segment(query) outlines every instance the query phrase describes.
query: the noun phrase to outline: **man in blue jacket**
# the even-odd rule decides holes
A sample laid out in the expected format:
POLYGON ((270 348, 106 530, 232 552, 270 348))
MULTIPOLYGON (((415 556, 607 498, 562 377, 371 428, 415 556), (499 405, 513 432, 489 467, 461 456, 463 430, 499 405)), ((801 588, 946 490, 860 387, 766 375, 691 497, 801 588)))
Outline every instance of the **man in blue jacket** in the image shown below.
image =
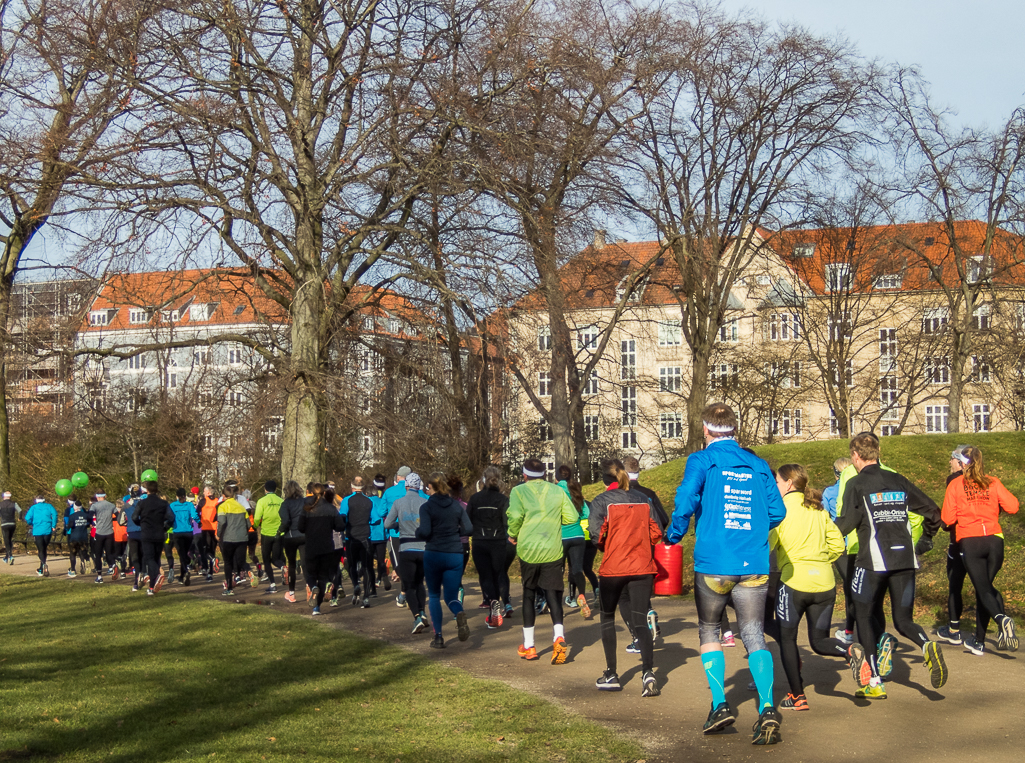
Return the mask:
POLYGON ((712 708, 703 729, 704 733, 717 732, 733 724, 737 718, 724 697, 725 663, 719 636, 719 626, 726 603, 731 599, 736 611, 743 642, 749 654, 748 664, 758 691, 760 714, 754 729, 753 744, 773 744, 779 741, 780 718, 772 699, 773 659, 765 644, 763 631, 765 602, 768 592, 769 555, 768 534, 785 519, 786 510, 771 470, 766 462, 736 443, 737 418, 735 412, 722 402, 707 406, 702 415, 706 449, 688 456, 683 479, 676 493, 674 511, 665 542, 676 543, 683 538, 694 516, 696 540, 694 549, 695 599, 698 611, 701 660, 712 694, 712 708))
POLYGON ((45 500, 44 496, 37 496, 34 505, 30 507, 25 517, 25 522, 32 527, 32 535, 37 549, 40 565, 36 572, 38 576, 49 576, 48 568, 46 564, 48 547, 52 534, 56 528, 58 521, 58 516, 55 508, 45 500))

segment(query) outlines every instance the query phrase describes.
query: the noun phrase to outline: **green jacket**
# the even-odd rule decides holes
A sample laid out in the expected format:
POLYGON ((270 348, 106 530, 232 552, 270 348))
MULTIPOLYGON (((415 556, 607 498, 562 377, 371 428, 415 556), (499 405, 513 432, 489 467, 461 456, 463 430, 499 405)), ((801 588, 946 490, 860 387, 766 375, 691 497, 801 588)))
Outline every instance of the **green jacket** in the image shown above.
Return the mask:
POLYGON ((269 493, 257 501, 253 523, 255 528, 259 529, 262 535, 266 537, 276 537, 279 533, 281 521, 279 509, 284 499, 273 493, 269 493))
POLYGON ((579 522, 579 516, 567 493, 557 485, 540 479, 534 479, 514 487, 511 492, 508 513, 508 532, 510 537, 516 539, 517 555, 522 561, 533 564, 539 564, 558 561, 563 558, 562 526, 579 522))

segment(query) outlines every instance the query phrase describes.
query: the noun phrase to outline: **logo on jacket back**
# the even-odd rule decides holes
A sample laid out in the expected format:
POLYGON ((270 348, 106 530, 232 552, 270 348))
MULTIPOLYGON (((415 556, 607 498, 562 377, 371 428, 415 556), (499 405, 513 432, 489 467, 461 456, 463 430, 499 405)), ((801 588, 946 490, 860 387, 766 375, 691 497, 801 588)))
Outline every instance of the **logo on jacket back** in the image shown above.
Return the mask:
POLYGON ((724 528, 729 529, 751 531, 751 510, 753 491, 748 485, 755 475, 751 472, 737 471, 730 469, 722 469, 721 475, 725 482, 724 487, 724 528))
POLYGON ((872 510, 872 518, 875 523, 896 522, 907 522, 906 493, 902 491, 886 491, 867 495, 867 500, 872 510))

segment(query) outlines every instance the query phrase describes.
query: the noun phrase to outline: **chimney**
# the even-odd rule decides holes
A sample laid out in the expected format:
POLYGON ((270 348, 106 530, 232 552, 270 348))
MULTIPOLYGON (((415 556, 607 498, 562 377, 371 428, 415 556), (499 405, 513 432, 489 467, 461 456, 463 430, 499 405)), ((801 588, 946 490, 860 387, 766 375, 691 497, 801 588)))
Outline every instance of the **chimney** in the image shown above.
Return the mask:
POLYGON ((600 251, 604 249, 606 245, 606 230, 602 229, 597 229, 594 231, 593 248, 600 251))

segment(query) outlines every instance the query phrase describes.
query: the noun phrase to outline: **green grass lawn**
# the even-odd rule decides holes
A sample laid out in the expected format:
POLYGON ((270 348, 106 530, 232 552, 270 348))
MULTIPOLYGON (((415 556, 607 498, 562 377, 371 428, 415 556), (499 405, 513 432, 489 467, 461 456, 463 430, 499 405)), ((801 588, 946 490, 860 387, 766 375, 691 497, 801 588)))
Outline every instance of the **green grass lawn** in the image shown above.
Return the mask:
MULTIPOLYGON (((996 475, 1025 504, 1025 432, 931 435, 885 437, 881 439, 882 461, 913 480, 941 506, 949 467, 949 454, 956 445, 967 442, 975 445, 983 451, 987 472, 996 475)), ((785 463, 800 463, 808 469, 813 486, 821 488, 833 483, 832 463, 838 457, 848 455, 848 441, 838 440, 760 446, 754 450, 775 468, 785 463)), ((1025 618, 1025 511, 1015 516, 1001 515, 1005 538, 1005 559, 1003 568, 996 580, 997 588, 1003 592, 1009 612, 1020 621, 1025 618)), ((946 533, 941 531, 937 537, 935 550, 921 558, 923 566, 918 575, 918 600, 941 622, 945 622, 948 590, 945 569, 946 533)), ((678 459, 644 472, 640 482, 657 492, 667 509, 671 513, 675 494, 683 475, 686 459, 678 459)), ((690 588, 693 535, 692 531, 682 542, 685 563, 684 578, 685 592, 690 588)), ((974 595, 970 582, 965 581, 965 620, 974 621, 974 595)), ((592 498, 601 488, 600 484, 585 488, 585 495, 592 498)))
POLYGON ((231 761, 470 761, 493 760, 546 761, 626 761, 643 757, 638 745, 531 695, 442 666, 398 648, 261 608, 180 595, 151 598, 127 595, 123 587, 91 587, 60 580, 0 578, 0 609, 3 625, 0 652, 0 760, 161 762, 194 760, 231 761))

